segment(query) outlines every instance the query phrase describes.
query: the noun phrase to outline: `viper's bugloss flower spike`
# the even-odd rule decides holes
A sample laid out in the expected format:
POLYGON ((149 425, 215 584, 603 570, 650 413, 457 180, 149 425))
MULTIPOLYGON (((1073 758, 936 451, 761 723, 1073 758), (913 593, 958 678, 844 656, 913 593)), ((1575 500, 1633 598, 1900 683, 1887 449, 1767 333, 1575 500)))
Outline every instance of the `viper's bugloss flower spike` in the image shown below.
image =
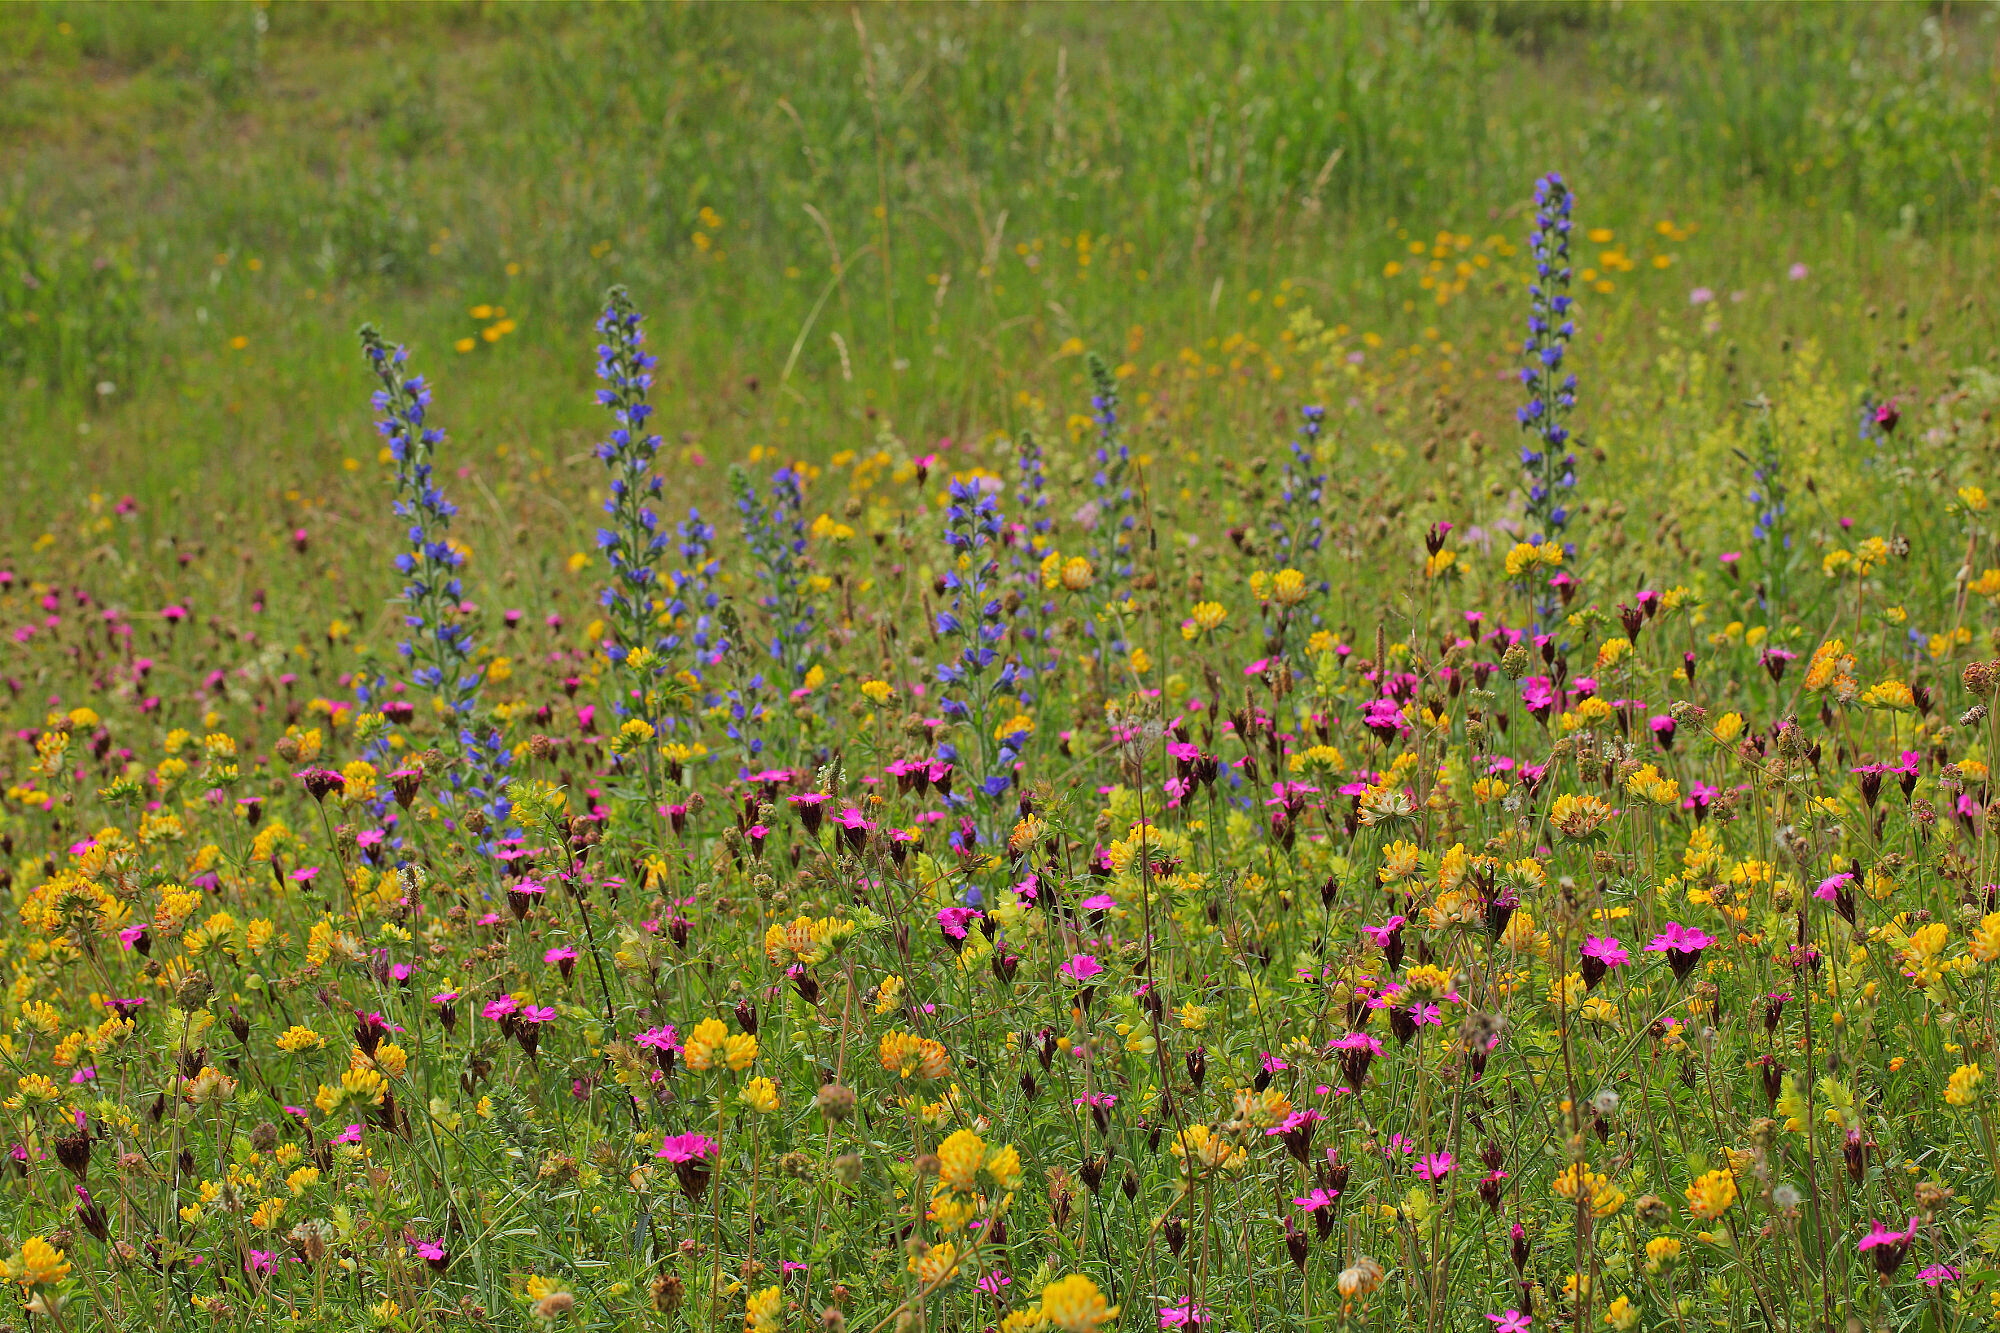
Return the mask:
MULTIPOLYGON (((508 816, 503 777, 511 759, 497 728, 478 720, 478 702, 488 671, 476 660, 475 607, 465 597, 461 574, 470 552, 448 535, 456 509, 436 483, 436 453, 446 434, 428 421, 432 390, 423 376, 407 374, 408 348, 389 344, 372 323, 359 330, 363 353, 380 384, 371 398, 394 470, 394 513, 405 525, 406 548, 393 561, 403 579, 404 625, 410 636, 397 644, 397 652, 408 666, 410 683, 430 694, 448 723, 444 732, 466 762, 452 767, 448 800, 467 811, 477 809, 497 824, 508 816)), ((360 703, 372 703, 376 688, 365 681, 356 688, 360 703)))
MULTIPOLYGON (((608 520, 595 539, 610 567, 610 576, 601 598, 613 630, 603 649, 614 664, 624 665, 635 648, 665 649, 655 631, 654 603, 660 581, 656 565, 671 542, 655 507, 663 484, 652 468, 662 440, 647 428, 653 410, 646 397, 653 383, 654 357, 644 350, 643 318, 624 286, 614 286, 595 327, 603 340, 597 348, 598 402, 612 414, 614 426, 595 452, 610 474, 609 494, 602 504, 608 520)), ((640 664, 655 673, 665 669, 666 658, 647 653, 640 664)), ((651 691, 641 688, 638 715, 650 719, 652 710, 644 706, 651 691)), ((621 712, 630 701, 620 698, 621 712)))
MULTIPOLYGON (((1535 227, 1529 240, 1533 276, 1529 286, 1530 306, 1520 377, 1529 397, 1516 413, 1521 428, 1533 438, 1520 449, 1526 499, 1525 519, 1534 545, 1559 541, 1570 517, 1571 496, 1576 484, 1576 455, 1568 420, 1576 404, 1577 378, 1564 364, 1575 332, 1570 247, 1574 195, 1560 175, 1553 172, 1537 182, 1535 192, 1535 227)), ((1537 622, 1545 628, 1554 621, 1562 601, 1552 588, 1533 593, 1537 622)))

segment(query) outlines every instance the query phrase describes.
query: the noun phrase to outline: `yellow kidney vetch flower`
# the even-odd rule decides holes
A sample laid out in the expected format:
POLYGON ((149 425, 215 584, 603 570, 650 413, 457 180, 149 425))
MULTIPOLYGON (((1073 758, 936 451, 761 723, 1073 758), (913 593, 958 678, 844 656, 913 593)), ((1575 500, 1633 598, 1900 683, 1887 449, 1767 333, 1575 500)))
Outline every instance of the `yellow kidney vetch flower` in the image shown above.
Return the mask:
POLYGON ((1040 1297, 1040 1317, 1062 1333, 1092 1333, 1117 1317, 1120 1307, 1109 1305, 1095 1283, 1088 1276, 1073 1274, 1051 1282, 1040 1297))
POLYGON ((928 1080, 942 1079, 949 1073, 949 1054, 940 1042, 899 1030, 886 1033, 879 1043, 878 1056, 884 1070, 905 1079, 913 1077, 928 1080))
POLYGON ((1726 1170, 1715 1170, 1706 1173, 1687 1187, 1685 1193, 1691 1213, 1699 1220, 1712 1221, 1722 1216, 1737 1201, 1738 1191, 1734 1176, 1726 1170))
POLYGON ((780 1101, 776 1086, 770 1078, 759 1076, 748 1081, 738 1095, 739 1101, 750 1110, 762 1114, 774 1113, 779 1107, 780 1101))
POLYGON ((71 1266, 66 1260, 65 1253, 40 1235, 28 1238, 16 1255, 0 1263, 0 1273, 7 1279, 28 1288, 60 1282, 71 1272, 71 1266))

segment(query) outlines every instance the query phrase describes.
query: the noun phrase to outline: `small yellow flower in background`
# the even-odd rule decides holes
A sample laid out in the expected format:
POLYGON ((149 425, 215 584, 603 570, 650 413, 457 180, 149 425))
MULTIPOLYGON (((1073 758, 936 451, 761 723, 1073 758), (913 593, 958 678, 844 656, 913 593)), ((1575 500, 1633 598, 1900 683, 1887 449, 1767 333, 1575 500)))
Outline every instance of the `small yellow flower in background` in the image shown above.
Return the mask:
POLYGON ((1950 1075, 1945 1094, 1946 1103, 1954 1107, 1965 1107, 1976 1101, 1976 1090, 1983 1081, 1983 1071, 1977 1064, 1966 1064, 1960 1066, 1950 1075))
POLYGON ((1667 1236, 1657 1236, 1648 1241, 1645 1248, 1646 1259, 1645 1264, 1646 1271, 1650 1274, 1657 1274, 1663 1266, 1673 1263, 1681 1257, 1682 1243, 1678 1238, 1667 1236))
POLYGON ((1315 767, 1323 767, 1330 770, 1345 769, 1344 758, 1338 749, 1329 745, 1314 745, 1306 750, 1291 755, 1288 760, 1288 770, 1295 773, 1315 767))
POLYGON ((783 1299, 781 1288, 773 1286, 746 1297, 745 1333, 773 1333, 782 1327, 783 1299))
POLYGON ((1196 603, 1191 609, 1189 620, 1182 625, 1183 638, 1191 640, 1200 634, 1215 631, 1227 618, 1227 609, 1220 603, 1210 601, 1196 603))
POLYGON ((1587 1199, 1594 1217, 1601 1219, 1614 1215, 1625 1202, 1627 1196, 1612 1185, 1605 1175, 1590 1170, 1586 1163, 1576 1163, 1559 1173, 1551 1184, 1556 1195, 1572 1201, 1587 1199))
POLYGON ((862 694, 877 706, 885 706, 895 694, 894 688, 886 682, 872 679, 863 682, 859 687, 862 694))
POLYGON ((1640 1311, 1631 1301, 1629 1297, 1621 1295, 1616 1298, 1607 1306, 1604 1321, 1607 1326, 1621 1332, 1635 1328, 1638 1324, 1640 1317, 1640 1311))
POLYGON ((1709 1171, 1685 1189, 1685 1194, 1692 1214, 1699 1220, 1711 1221, 1721 1217, 1736 1201, 1738 1192, 1734 1176, 1726 1170, 1709 1171))
POLYGON ((1080 592, 1089 588, 1094 578, 1094 570, 1089 561, 1079 556, 1072 556, 1062 563, 1060 573, 1060 580, 1064 589, 1073 592, 1080 592))
POLYGON ((935 1288, 941 1286, 955 1278, 959 1271, 958 1255, 955 1245, 947 1241, 932 1246, 922 1254, 911 1258, 908 1266, 925 1288, 935 1288))
POLYGON ((1041 1301, 1041 1314, 1045 1320, 1063 1333, 1091 1333, 1117 1317, 1120 1307, 1108 1305, 1096 1284, 1088 1276, 1073 1274, 1056 1280, 1043 1290, 1041 1301))
POLYGON ((656 733, 652 725, 641 718, 632 718, 623 723, 612 739, 610 747, 614 753, 622 755, 635 751, 653 739, 656 733))
POLYGON ((586 553, 579 551, 573 553, 566 562, 568 570, 572 573, 579 573, 591 566, 593 562, 586 553))
POLYGON ((1988 506, 1988 498, 1984 489, 1974 485, 1958 488, 1957 495, 1967 509, 1976 512, 1984 512, 1988 506))
POLYGON ((1991 913, 1984 916, 1972 934, 1968 947, 1969 955, 1979 962, 1990 962, 2000 957, 2000 913, 1991 913))
POLYGON ((760 1076, 749 1081, 739 1093, 739 1101, 751 1110, 761 1114, 769 1114, 779 1109, 779 1096, 775 1085, 770 1078, 760 1076))

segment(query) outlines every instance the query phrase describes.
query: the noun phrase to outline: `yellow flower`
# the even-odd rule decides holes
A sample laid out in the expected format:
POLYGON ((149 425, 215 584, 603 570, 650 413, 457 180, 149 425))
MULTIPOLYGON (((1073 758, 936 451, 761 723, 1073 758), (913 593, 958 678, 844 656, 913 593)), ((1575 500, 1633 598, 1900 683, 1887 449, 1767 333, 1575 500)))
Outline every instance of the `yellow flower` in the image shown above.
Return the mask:
POLYGON ((1191 639, 1198 633, 1212 632, 1223 623, 1227 615, 1227 609, 1216 601, 1199 602, 1192 607, 1188 624, 1183 627, 1184 637, 1191 639))
POLYGON ((1119 1307, 1108 1305, 1096 1284, 1085 1275, 1077 1274, 1054 1280, 1041 1295, 1041 1316, 1062 1333, 1091 1333, 1117 1317, 1119 1307))
POLYGON ((279 1049, 291 1054, 301 1054, 322 1049, 326 1043, 324 1037, 308 1027, 294 1025, 279 1037, 276 1043, 279 1049))
POLYGON ((1565 1199, 1576 1201, 1581 1197, 1587 1199, 1593 1216, 1602 1219, 1615 1214, 1628 1197, 1613 1186, 1603 1174, 1591 1171, 1586 1163, 1575 1163, 1557 1174, 1552 1184, 1554 1192, 1565 1199))
POLYGON ((774 1333, 782 1327, 783 1297, 780 1287, 773 1286, 746 1297, 745 1333, 774 1333))
POLYGON ((1299 570, 1287 568, 1279 572, 1273 581, 1272 596, 1281 606, 1290 607, 1304 600, 1308 590, 1304 575, 1299 570))
POLYGON ((955 1191, 968 1194, 974 1191, 977 1173, 985 1158, 985 1144, 974 1132, 962 1128, 944 1140, 937 1148, 937 1155, 940 1161, 939 1178, 944 1185, 955 1191))
POLYGON ((863 682, 859 687, 863 695, 878 706, 885 706, 895 693, 894 688, 886 682, 872 679, 863 682))
POLYGON ((1650 1274, 1657 1274, 1663 1266, 1676 1261, 1681 1257, 1682 1244, 1679 1239, 1668 1236, 1657 1236, 1648 1241, 1645 1248, 1646 1259, 1645 1263, 1646 1271, 1650 1274))
POLYGON ((1976 960, 1983 963, 2000 958, 2000 913, 1991 913, 1984 916, 1972 934, 1969 945, 1969 953, 1976 960))
POLYGON ((709 1018, 696 1025, 684 1042, 683 1061, 691 1072, 704 1073, 712 1069, 720 1055, 722 1047, 728 1036, 726 1025, 717 1019, 709 1018))
POLYGON ((749 1081, 739 1093, 739 1101, 748 1108, 761 1114, 768 1114, 777 1110, 779 1106, 779 1096, 775 1085, 770 1078, 760 1076, 749 1081))
POLYGON ((757 1058, 759 1050, 757 1037, 746 1033, 737 1033, 728 1035, 723 1044, 725 1059, 731 1071, 740 1072, 749 1067, 757 1058))
POLYGON ((959 1269, 957 1250, 951 1242, 947 1241, 932 1246, 921 1255, 912 1257, 908 1266, 925 1288, 932 1289, 942 1286, 957 1276, 959 1269))
POLYGON ((1976 1099, 1975 1089, 1983 1082, 1983 1072, 1977 1064, 1960 1065, 1950 1076, 1945 1094, 1946 1103, 1954 1107, 1970 1106, 1976 1099))
POLYGON ((1734 1177, 1729 1171, 1715 1170, 1705 1174, 1684 1190, 1692 1213, 1698 1220, 1711 1221, 1722 1216, 1736 1201, 1738 1192, 1734 1177))
POLYGON ((990 1152, 985 1163, 985 1169, 996 1185, 1003 1191, 1017 1190, 1022 1183, 1024 1174, 1019 1151, 1010 1143, 990 1152))
POLYGON ((884 1035, 880 1042, 878 1054, 883 1069, 902 1078, 914 1077, 932 1080, 943 1078, 949 1071, 949 1055, 943 1046, 935 1040, 900 1031, 893 1031, 884 1035))
POLYGON ((40 1236, 33 1236, 25 1242, 19 1254, 4 1263, 5 1277, 27 1288, 59 1282, 69 1274, 72 1266, 65 1261, 65 1253, 40 1236))
POLYGON ((1606 1307, 1605 1320, 1606 1325, 1622 1333, 1636 1327, 1640 1318, 1640 1312, 1627 1296, 1620 1295, 1606 1307))
POLYGON ((1406 840, 1396 840, 1384 850, 1382 863, 1378 871, 1378 878, 1382 884, 1393 884, 1413 877, 1419 870, 1419 850, 1414 844, 1406 840))
POLYGON ((1070 592, 1081 592, 1090 586, 1094 577, 1094 570, 1089 561, 1079 556, 1072 556, 1062 563, 1059 576, 1062 587, 1070 592))

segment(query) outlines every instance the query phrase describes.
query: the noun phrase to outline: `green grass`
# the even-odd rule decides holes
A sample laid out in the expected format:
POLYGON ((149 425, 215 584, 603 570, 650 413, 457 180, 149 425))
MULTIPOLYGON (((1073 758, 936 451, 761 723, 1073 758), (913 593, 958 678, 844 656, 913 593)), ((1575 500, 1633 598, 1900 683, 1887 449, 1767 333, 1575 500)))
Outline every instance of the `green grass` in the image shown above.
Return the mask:
POLYGON ((2000 947, 1993 789, 2000 555, 1994 536, 1999 9, 1434 3, 1408 6, 19 5, 0 10, 0 817, 0 1142, 22 1145, 0 1184, 0 1273, 64 1329, 803 1329, 1095 1328, 1055 1284, 1087 1277, 1141 1330, 1193 1299, 1223 1328, 1466 1329, 1532 1301, 1540 1328, 1974 1328, 1991 1309, 2000 1224, 1991 975, 2000 947), (719 528, 710 568, 668 550, 661 576, 712 580, 730 651, 612 660, 666 608, 606 612, 593 322, 613 283, 647 313, 666 522, 698 503, 719 528), (1537 657, 1496 630, 1533 614, 1516 416, 1534 181, 1554 169, 1578 189, 1576 600, 1537 657), (429 380, 466 586, 417 608, 474 628, 461 718, 392 649, 413 633, 357 327, 377 323, 429 380), (1006 521, 1028 523, 1018 458, 1031 437, 1045 450, 1049 532, 1009 529, 989 575, 946 541, 947 491, 994 481, 1006 521), (1092 367, 1116 380, 1137 498, 1122 556, 1098 527, 1092 367), (795 560, 745 534, 727 488, 804 476, 795 560), (638 1034, 758 1025, 744 1069, 661 1068, 638 1034), (1357 1071, 1367 989, 1397 977, 1443 1007, 1437 1030, 1373 1019, 1385 1049, 1357 1071), (506 759, 483 808, 528 858, 500 864, 469 812, 466 727, 506 759), (975 621, 1022 676, 944 674, 975 621), (1001 1300, 922 1268, 950 1244, 1012 1285, 1001 1300), (1905 1266, 1880 1282, 1869 1226, 1922 1214, 1905 1266), (1631 951, 1578 1010, 1582 942, 1603 932, 1631 951), (713 1183, 653 1155, 665 1135, 716 1135, 713 1183), (1699 964, 1646 949, 1668 921, 1712 932, 1699 964), (1457 1155, 1450 1180, 1418 1180, 1388 1135, 1457 1155), (1264 1129, 1307 1107, 1326 1116, 1297 1160, 1264 1129), (1168 1145, 1198 1129, 1241 1163, 1185 1167, 1168 1145), (955 941, 945 927, 975 889, 993 916, 955 941), (1474 1194, 1485 1149, 1511 1173, 1490 1207, 1474 1194), (1194 744, 1218 783, 1163 786, 1194 744), (1556 1184, 1587 1162, 1596 1222, 1556 1184), (1106 970, 1084 993, 1057 971, 1086 953, 1106 970), (1901 421, 1864 440, 1864 406, 1888 401, 1901 421), (1752 527, 1775 485, 1788 510, 1768 537, 1752 527), (507 995, 549 1024, 495 1025, 507 995), (1324 547, 1275 546, 1316 518, 1324 547), (104 997, 146 997, 123 1028, 104 997), (1294 454, 1309 404, 1326 434, 1294 454), (1323 469, 1318 502, 1283 493, 1323 469))
MULTIPOLYGON (((352 328, 373 317, 416 348, 442 386, 441 410, 469 445, 511 439, 554 461, 573 452, 591 412, 580 340, 604 286, 624 281, 651 313, 665 359, 663 416, 714 456, 741 456, 754 442, 809 458, 867 445, 884 425, 912 445, 1021 426, 1024 390, 1060 419, 1081 407, 1080 362, 1059 352, 1070 338, 1146 365, 1236 333, 1272 347, 1298 308, 1407 347, 1430 329, 1468 351, 1447 386, 1490 438, 1507 435, 1508 394, 1482 372, 1515 339, 1517 292, 1488 269, 1446 308, 1383 267, 1441 230, 1520 243, 1533 176, 1560 168, 1582 193, 1581 225, 1610 228, 1642 266, 1584 308, 1593 385, 1645 373, 1669 329, 1689 330, 1688 290, 1746 293, 1710 341, 1728 346, 1703 409, 1718 413, 1782 375, 1784 339, 1817 341, 1836 382, 1899 382, 1985 357, 1993 325, 1972 278, 1991 257, 1993 23, 1988 12, 1856 7, 1197 7, 757 8, 49 6, 12 8, 0 21, 10 92, 0 125, 9 254, 60 278, 9 315, 7 428, 21 465, 2 499, 16 532, 44 523, 81 484, 151 497, 200 493, 230 507, 263 503, 289 483, 318 488, 362 445, 352 328), (468 357, 450 352, 475 304, 503 305, 518 331, 468 357), (1695 230, 1675 243, 1653 231, 1665 218, 1695 230), (1077 235, 1094 241, 1088 272, 1075 263, 1077 235)), ((1308 390, 1296 380, 1194 406, 1201 432, 1255 433, 1308 390)), ((1658 467, 1660 442, 1639 438, 1633 463, 1658 467)))

